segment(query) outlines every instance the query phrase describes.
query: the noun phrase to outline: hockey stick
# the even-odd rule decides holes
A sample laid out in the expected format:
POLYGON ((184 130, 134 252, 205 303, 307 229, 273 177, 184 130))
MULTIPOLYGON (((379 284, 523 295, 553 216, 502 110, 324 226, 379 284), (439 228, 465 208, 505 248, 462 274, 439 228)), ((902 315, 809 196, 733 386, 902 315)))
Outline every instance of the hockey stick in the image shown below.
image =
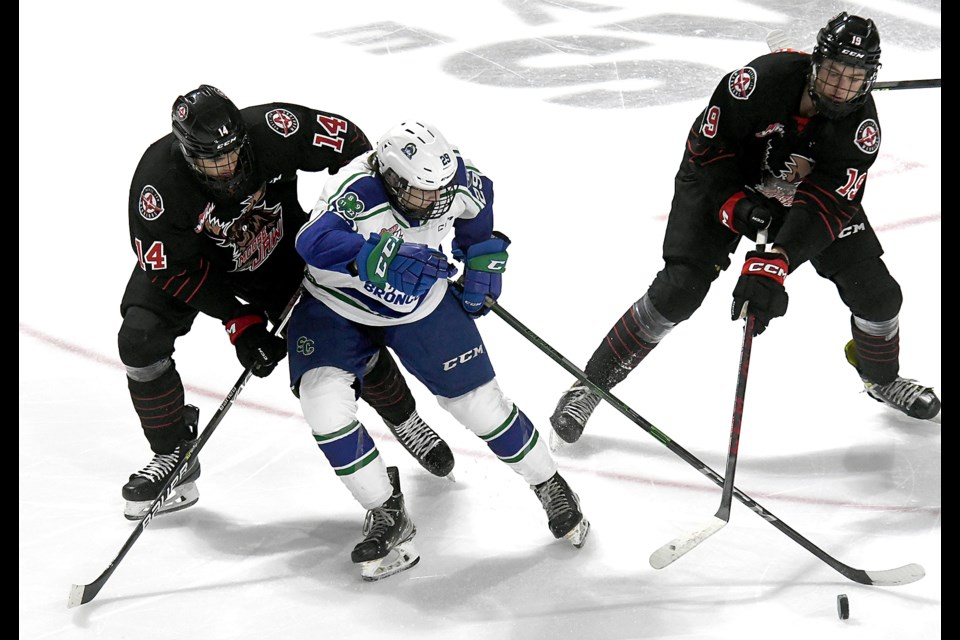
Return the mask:
POLYGON ((936 88, 941 88, 941 78, 934 79, 922 79, 894 81, 882 81, 874 83, 872 90, 886 90, 909 89, 936 88))
MULTIPOLYGON (((908 89, 941 88, 941 78, 923 79, 892 81, 883 81, 875 82, 870 90, 891 90, 908 89)), ((799 51, 800 49, 792 46, 789 39, 783 31, 778 28, 769 32, 766 38, 766 42, 768 47, 771 52, 782 51, 799 51)))
MULTIPOLYGON (((171 495, 175 486, 186 472, 188 462, 196 457, 209 439, 252 375, 253 367, 247 367, 223 401, 205 428, 186 454, 175 467, 161 488, 157 498, 153 501, 144 518, 136 527, 107 569, 94 581, 85 585, 72 584, 68 598, 67 607, 72 608, 87 603, 94 599, 114 572, 120 563, 158 512, 164 500, 171 495)), ((285 308, 277 325, 273 328, 272 335, 278 335, 283 329, 290 317, 294 306, 300 297, 301 292, 299 288, 285 308)))
MULTIPOLYGON (((690 551, 729 523, 732 501, 743 409, 752 344, 756 322, 755 316, 748 311, 748 304, 742 309, 746 316, 738 373, 725 473, 720 504, 716 513, 706 524, 692 531, 677 537, 651 554, 649 561, 653 568, 662 569, 690 551)), ((765 251, 768 233, 765 228, 757 233, 756 251, 765 251)))
MULTIPOLYGON (((667 447, 671 451, 718 485, 723 486, 724 479, 713 470, 609 392, 596 385, 578 368, 488 296, 484 305, 595 393, 605 400, 629 419, 667 447)), ((923 567, 917 564, 910 564, 892 569, 867 571, 848 566, 822 550, 736 487, 732 487, 733 496, 762 518, 845 577, 860 584, 879 586, 893 586, 909 584, 921 579, 925 574, 923 567)))
POLYGON ((677 537, 653 552, 649 559, 650 565, 656 569, 662 569, 690 551, 729 523, 734 489, 734 484, 743 409, 754 329, 756 322, 756 317, 749 313, 744 328, 744 334, 740 359, 739 370, 726 465, 720 504, 716 513, 707 523, 692 531, 677 537))

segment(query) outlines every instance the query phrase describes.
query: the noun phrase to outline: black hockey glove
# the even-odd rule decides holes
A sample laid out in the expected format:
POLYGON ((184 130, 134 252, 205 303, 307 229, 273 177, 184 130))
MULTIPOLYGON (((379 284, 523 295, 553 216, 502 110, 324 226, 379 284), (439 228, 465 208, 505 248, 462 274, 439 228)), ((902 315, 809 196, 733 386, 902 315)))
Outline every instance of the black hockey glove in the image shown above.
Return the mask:
POLYGON ((746 317, 746 312, 755 315, 754 335, 760 335, 772 319, 785 315, 788 305, 788 296, 784 287, 784 279, 788 272, 788 264, 783 254, 752 251, 747 253, 740 277, 733 292, 733 302, 731 310, 731 320, 738 320, 746 317))
POLYGON ((286 340, 281 337, 272 335, 266 330, 266 318, 262 313, 249 306, 244 306, 238 316, 224 323, 225 330, 236 349, 238 359, 245 368, 252 367, 252 374, 258 377, 267 377, 287 354, 286 340))
POLYGON ((751 190, 737 192, 727 200, 719 210, 719 222, 731 231, 755 239, 758 231, 769 229, 774 217, 773 203, 766 197, 751 190))

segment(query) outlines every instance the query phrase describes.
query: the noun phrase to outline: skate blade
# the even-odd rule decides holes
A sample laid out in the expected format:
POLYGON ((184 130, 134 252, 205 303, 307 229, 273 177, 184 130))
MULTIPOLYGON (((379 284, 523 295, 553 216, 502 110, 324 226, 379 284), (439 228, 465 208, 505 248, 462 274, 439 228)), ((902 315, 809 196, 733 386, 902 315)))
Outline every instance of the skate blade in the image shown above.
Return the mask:
POLYGON ((580 522, 564 536, 564 539, 570 542, 576 548, 582 548, 585 542, 590 529, 590 523, 586 518, 582 518, 580 522))
POLYGON ((414 567, 420 561, 420 556, 411 542, 407 542, 396 546, 383 558, 361 563, 361 576, 364 581, 372 582, 380 580, 414 567))
POLYGON ((942 411, 938 411, 938 413, 933 417, 928 420, 930 421, 937 424, 941 424, 941 415, 942 411))
POLYGON ((562 452, 565 449, 571 445, 565 441, 557 434, 555 430, 551 427, 549 433, 548 444, 551 452, 556 453, 562 452))
MULTIPOLYGON (((195 483, 190 482, 176 487, 174 495, 162 503, 157 515, 175 512, 191 506, 199 500, 199 493, 195 483)), ((139 521, 144 519, 154 500, 147 501, 128 501, 125 506, 124 517, 132 521, 139 521)))
POLYGON ((455 483, 456 483, 456 478, 452 471, 445 476, 450 482, 455 483))

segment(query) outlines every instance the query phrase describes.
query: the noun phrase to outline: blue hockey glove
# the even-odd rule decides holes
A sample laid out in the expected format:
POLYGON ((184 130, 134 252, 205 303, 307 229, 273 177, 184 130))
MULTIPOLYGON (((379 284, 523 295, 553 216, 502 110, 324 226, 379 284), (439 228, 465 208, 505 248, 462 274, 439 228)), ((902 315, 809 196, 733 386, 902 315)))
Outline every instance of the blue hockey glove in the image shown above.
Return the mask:
POLYGON ((490 310, 484 303, 487 295, 495 300, 500 296, 502 288, 502 275, 505 270, 508 257, 507 248, 510 244, 509 238, 504 234, 494 231, 490 239, 472 245, 464 252, 455 245, 453 249, 453 256, 465 264, 465 272, 461 280, 462 290, 454 287, 453 292, 459 298, 464 309, 469 313, 483 316, 490 310))
POLYGON ((456 274, 458 268, 449 264, 444 254, 423 244, 413 243, 406 243, 401 239, 390 234, 371 234, 358 253, 356 260, 357 274, 360 279, 381 287, 387 284, 407 295, 418 296, 425 295, 437 280, 449 278, 456 274))

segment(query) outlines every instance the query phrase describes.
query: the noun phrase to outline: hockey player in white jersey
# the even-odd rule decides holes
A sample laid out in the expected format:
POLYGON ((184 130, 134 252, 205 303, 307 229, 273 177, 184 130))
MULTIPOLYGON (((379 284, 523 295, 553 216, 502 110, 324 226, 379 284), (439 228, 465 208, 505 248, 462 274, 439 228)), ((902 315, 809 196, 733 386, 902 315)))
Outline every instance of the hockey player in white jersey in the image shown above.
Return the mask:
POLYGON ((357 418, 357 399, 365 361, 383 345, 393 350, 403 365, 437 397, 439 404, 486 443, 492 452, 530 484, 546 512, 551 533, 581 548, 589 529, 577 496, 558 472, 546 442, 526 415, 502 393, 474 319, 486 312, 485 298, 499 296, 510 240, 494 230, 492 182, 455 151, 435 127, 409 120, 391 129, 379 141, 373 152, 356 158, 328 182, 310 220, 299 232, 295 246, 307 263, 306 294, 292 313, 288 334, 292 386, 322 452, 357 501, 368 510, 363 539, 353 551, 352 561, 361 564, 364 579, 377 579, 407 569, 420 559, 409 542, 417 532, 404 506, 396 469, 388 471, 374 441, 357 418), (441 249, 441 241, 453 231, 452 254, 465 268, 459 286, 447 281, 458 272, 441 249))

